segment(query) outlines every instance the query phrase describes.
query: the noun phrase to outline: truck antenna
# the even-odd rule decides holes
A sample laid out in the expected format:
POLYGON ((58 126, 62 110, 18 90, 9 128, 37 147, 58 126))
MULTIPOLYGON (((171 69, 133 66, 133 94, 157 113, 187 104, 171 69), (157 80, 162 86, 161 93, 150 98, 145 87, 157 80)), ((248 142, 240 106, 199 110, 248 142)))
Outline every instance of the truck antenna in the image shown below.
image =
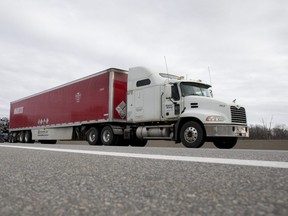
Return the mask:
POLYGON ((166 56, 164 56, 164 59, 166 67, 166 71, 168 79, 168 83, 170 83, 169 76, 168 66, 166 58, 166 56))
POLYGON ((208 66, 209 77, 210 81, 210 85, 212 85, 212 81, 211 76, 210 67, 208 66))

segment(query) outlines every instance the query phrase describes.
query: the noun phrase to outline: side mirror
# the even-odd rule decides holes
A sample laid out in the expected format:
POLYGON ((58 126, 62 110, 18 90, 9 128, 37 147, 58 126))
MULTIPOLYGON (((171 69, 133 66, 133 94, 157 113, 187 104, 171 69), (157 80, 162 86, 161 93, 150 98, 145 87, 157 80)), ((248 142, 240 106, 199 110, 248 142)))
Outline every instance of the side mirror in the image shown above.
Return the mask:
POLYGON ((212 89, 209 89, 210 94, 213 99, 213 93, 212 89))

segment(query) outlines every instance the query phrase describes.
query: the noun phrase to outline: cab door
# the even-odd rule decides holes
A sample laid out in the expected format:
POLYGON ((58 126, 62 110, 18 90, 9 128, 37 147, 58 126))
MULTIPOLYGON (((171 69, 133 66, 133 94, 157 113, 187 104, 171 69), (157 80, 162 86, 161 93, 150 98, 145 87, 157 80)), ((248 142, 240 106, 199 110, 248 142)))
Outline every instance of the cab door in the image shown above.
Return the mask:
POLYGON ((178 88, 177 84, 168 84, 170 85, 165 85, 164 89, 165 89, 162 96, 162 104, 164 105, 162 110, 162 116, 163 120, 168 119, 166 120, 176 119, 179 117, 180 113, 180 106, 179 101, 180 103, 180 97, 178 88))

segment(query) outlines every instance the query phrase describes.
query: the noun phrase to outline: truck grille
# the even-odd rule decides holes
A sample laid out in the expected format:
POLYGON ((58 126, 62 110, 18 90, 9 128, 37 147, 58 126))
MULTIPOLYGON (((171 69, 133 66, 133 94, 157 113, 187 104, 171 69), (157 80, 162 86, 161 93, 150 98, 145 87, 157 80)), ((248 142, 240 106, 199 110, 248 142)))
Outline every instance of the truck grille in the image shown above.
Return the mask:
POLYGON ((241 107, 238 109, 237 107, 233 106, 230 107, 232 119, 233 124, 234 123, 244 123, 246 124, 247 122, 245 108, 241 107))

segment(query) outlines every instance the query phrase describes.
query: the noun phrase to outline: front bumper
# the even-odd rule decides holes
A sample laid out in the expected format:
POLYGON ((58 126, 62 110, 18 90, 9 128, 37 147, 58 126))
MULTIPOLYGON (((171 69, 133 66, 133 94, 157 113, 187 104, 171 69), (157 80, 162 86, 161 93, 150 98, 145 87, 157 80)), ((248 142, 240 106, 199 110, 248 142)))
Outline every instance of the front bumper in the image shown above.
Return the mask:
POLYGON ((208 124, 204 125, 206 132, 207 137, 247 137, 245 138, 249 137, 249 127, 248 129, 247 125, 231 125, 211 124, 208 124))

